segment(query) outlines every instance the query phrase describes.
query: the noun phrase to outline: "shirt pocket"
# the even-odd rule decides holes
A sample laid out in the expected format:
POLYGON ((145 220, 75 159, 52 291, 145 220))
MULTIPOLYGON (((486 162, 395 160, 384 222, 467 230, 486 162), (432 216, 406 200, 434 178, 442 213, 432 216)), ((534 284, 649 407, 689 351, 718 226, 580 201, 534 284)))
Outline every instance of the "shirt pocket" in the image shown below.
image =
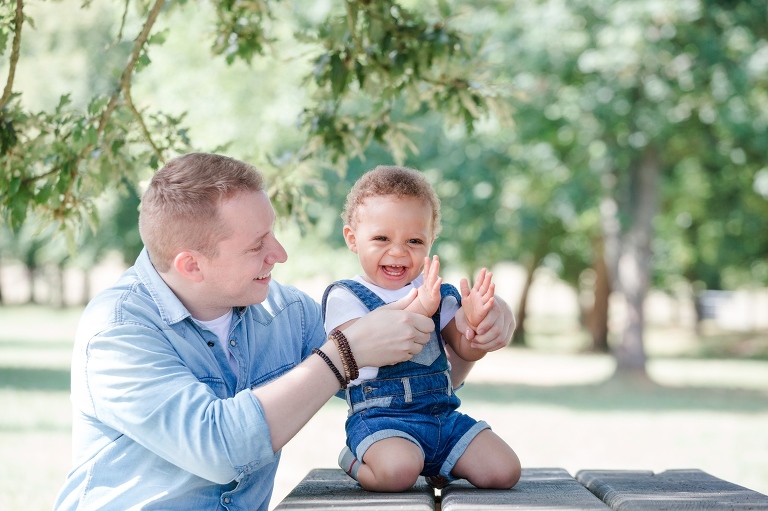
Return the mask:
POLYGON ((250 387, 251 389, 259 387, 279 377, 296 367, 296 364, 284 364, 280 366, 260 375, 255 379, 250 382, 250 387))
POLYGON ((197 379, 202 383, 204 383, 209 386, 217 397, 217 398, 224 399, 229 398, 226 384, 223 379, 215 377, 202 377, 197 379))

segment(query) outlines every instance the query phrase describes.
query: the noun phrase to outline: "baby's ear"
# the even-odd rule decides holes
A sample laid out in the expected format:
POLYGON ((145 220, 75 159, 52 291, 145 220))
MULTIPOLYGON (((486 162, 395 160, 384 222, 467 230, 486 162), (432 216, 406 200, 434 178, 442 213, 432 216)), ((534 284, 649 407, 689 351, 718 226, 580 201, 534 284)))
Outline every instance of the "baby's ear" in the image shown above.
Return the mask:
POLYGON ((357 253, 356 238, 355 232, 353 228, 349 225, 345 225, 343 229, 343 235, 347 246, 353 253, 357 253))

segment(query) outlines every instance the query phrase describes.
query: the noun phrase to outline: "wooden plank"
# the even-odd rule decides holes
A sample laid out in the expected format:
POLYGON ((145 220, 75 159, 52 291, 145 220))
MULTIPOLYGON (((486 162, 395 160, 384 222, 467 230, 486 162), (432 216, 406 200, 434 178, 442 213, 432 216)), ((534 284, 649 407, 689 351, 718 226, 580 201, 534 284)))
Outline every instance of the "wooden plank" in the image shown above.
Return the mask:
POLYGON ((382 493, 365 491, 360 485, 340 469, 313 469, 281 502, 273 511, 296 510, 313 510, 317 511, 338 510, 355 510, 388 511, 392 510, 407 511, 435 511, 435 491, 427 485, 422 476, 411 490, 399 493, 382 493))
POLYGON ((455 481, 441 490, 441 511, 521 510, 550 511, 611 511, 608 507, 580 484, 566 471, 560 468, 524 468, 520 480, 515 487, 509 490, 499 490, 477 489, 464 480, 455 481))
POLYGON ((768 496, 715 477, 700 470, 671 470, 656 474, 646 471, 631 471, 581 470, 576 475, 577 480, 616 511, 644 511, 713 510, 721 511, 732 510, 768 510, 768 496))

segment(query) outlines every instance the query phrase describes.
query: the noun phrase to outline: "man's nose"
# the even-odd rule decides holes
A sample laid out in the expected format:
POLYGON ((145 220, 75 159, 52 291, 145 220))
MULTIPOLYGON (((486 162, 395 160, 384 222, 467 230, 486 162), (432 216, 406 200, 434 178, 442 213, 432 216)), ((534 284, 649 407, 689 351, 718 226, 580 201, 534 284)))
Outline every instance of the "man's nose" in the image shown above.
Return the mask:
POLYGON ((274 246, 271 248, 269 256, 270 260, 269 259, 270 264, 283 263, 287 261, 288 255, 285 249, 279 241, 275 237, 274 242, 274 246))

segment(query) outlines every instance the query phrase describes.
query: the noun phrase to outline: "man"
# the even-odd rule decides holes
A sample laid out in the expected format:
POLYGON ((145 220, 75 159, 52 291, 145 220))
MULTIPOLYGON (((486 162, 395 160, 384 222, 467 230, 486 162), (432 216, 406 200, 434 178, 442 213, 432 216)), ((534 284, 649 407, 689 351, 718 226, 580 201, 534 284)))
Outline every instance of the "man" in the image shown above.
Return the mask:
MULTIPOLYGON (((271 280, 272 268, 288 256, 273 234, 275 214, 266 194, 261 174, 248 164, 218 155, 193 153, 172 160, 155 174, 142 200, 139 224, 145 248, 135 263, 114 286, 95 297, 84 312, 76 336, 72 368, 73 434, 73 467, 57 499, 55 509, 267 510, 281 449, 341 387, 335 373, 343 361, 335 344, 325 338, 319 306, 307 295, 271 280), (318 347, 326 357, 311 355, 318 347)), ((372 313, 345 332, 357 364, 386 366, 411 358, 427 342, 434 323, 428 318, 401 310, 414 298, 413 294, 394 307, 372 313)), ((515 325, 507 307, 498 307, 477 330, 477 343, 505 343, 515 325)))

